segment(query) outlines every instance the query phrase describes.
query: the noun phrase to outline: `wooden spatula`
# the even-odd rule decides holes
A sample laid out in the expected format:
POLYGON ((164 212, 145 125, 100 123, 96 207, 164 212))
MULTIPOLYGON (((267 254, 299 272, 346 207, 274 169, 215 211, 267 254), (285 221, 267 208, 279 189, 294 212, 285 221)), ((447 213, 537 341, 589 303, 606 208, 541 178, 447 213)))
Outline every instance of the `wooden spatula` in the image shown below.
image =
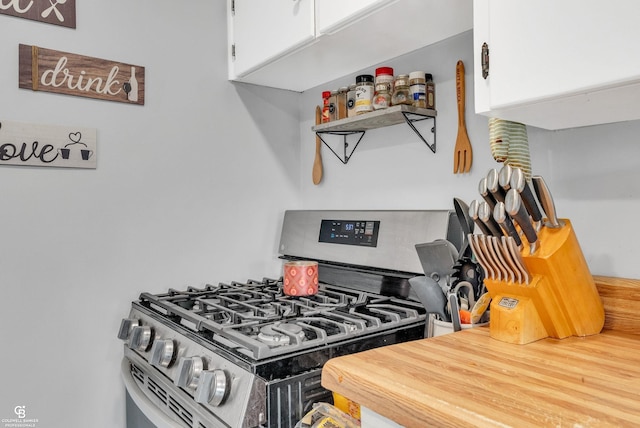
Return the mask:
MULTIPOLYGON (((316 142, 315 157, 313 166, 312 175, 313 182, 316 186, 321 182, 323 174, 323 169, 321 153, 321 146, 322 142, 319 136, 316 133, 316 142)), ((321 123, 321 119, 322 113, 320 106, 316 106, 315 115, 315 124, 317 125, 321 123)))
POLYGON ((454 173, 466 173, 470 172, 472 161, 472 147, 467 133, 465 119, 465 71, 463 62, 459 60, 456 66, 456 88, 457 96, 458 118, 458 131, 454 153, 454 173))

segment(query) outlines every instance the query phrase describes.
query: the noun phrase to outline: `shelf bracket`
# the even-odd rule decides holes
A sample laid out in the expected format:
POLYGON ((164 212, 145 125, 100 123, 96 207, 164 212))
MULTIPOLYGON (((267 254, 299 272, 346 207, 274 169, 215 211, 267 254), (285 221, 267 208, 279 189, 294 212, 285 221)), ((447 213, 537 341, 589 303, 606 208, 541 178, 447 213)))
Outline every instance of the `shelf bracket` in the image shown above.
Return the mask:
POLYGON ((436 124, 435 117, 421 115, 409 112, 404 112, 403 110, 402 114, 406 122, 411 128, 418 136, 431 150, 435 155, 436 151, 436 135, 435 130, 436 124), (414 122, 424 121, 423 120, 431 119, 433 122, 430 131, 433 137, 433 143, 431 144, 427 141, 420 131, 415 127, 414 122))
POLYGON ((363 137, 366 131, 323 131, 321 132, 316 132, 316 134, 324 144, 344 165, 346 165, 356 149, 363 137), (342 157, 324 140, 322 136, 323 134, 338 135, 343 137, 343 150, 344 152, 342 157), (347 137, 351 135, 359 135, 355 144, 348 154, 349 144, 347 137))

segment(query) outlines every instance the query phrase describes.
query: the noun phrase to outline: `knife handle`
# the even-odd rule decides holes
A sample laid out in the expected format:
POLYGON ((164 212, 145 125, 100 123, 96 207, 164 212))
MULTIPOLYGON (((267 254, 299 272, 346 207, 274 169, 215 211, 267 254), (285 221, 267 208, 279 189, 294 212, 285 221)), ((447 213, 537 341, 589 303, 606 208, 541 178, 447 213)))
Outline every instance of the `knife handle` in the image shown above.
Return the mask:
POLYGON ((469 216, 471 217, 481 230, 483 234, 487 235, 491 235, 492 233, 486 225, 480 219, 478 214, 479 204, 477 200, 472 200, 469 206, 469 216))
POLYGON ((480 194, 487 203, 491 209, 492 211, 496 205, 496 201, 493 197, 489 192, 487 188, 487 182, 486 177, 483 177, 480 181, 478 186, 478 190, 480 194))
POLYGON ((499 184, 504 190, 506 192, 511 189, 510 183, 513 172, 513 168, 509 165, 505 164, 501 169, 498 174, 498 180, 499 184))
POLYGON ((492 216, 492 212, 489 206, 486 202, 481 202, 478 208, 478 215, 481 221, 488 227, 491 232, 490 236, 491 235, 499 237, 504 235, 501 228, 492 216))
POLYGON ((539 208, 534 195, 526 179, 522 170, 516 167, 513 172, 511 177, 510 184, 511 188, 516 189, 520 194, 527 211, 535 222, 540 222, 542 218, 542 214, 539 208))
POLYGON ((516 243, 519 248, 522 244, 521 239, 510 217, 506 215, 505 204, 501 202, 498 202, 495 207, 493 211, 493 215, 496 221, 504 228, 507 233, 516 243))
POLYGON ((537 234, 532 224, 531 224, 529 216, 523 203, 520 194, 513 188, 508 191, 505 200, 505 208, 507 212, 518 224, 524 233, 526 238, 530 244, 530 253, 533 254, 538 246, 536 244, 538 239, 537 234))
POLYGON ((497 202, 505 202, 505 194, 504 190, 499 185, 499 181, 498 172, 495 168, 490 170, 486 178, 487 182, 487 188, 497 202))
POLYGON ((543 177, 539 176, 533 176, 532 180, 535 191, 550 224, 547 227, 558 228, 563 226, 557 217, 554 201, 550 191, 543 177))

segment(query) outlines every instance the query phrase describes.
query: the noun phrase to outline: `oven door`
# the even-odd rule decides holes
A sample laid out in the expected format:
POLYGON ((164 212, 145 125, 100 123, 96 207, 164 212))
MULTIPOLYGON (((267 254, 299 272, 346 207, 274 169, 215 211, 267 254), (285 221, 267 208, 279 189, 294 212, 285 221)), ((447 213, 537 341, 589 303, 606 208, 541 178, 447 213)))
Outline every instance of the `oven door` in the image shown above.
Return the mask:
POLYGON ((182 428, 182 426, 169 418, 157 405, 150 401, 137 384, 133 377, 129 360, 125 357, 122 361, 121 366, 121 373, 127 392, 127 406, 126 410, 127 414, 127 428, 182 428))

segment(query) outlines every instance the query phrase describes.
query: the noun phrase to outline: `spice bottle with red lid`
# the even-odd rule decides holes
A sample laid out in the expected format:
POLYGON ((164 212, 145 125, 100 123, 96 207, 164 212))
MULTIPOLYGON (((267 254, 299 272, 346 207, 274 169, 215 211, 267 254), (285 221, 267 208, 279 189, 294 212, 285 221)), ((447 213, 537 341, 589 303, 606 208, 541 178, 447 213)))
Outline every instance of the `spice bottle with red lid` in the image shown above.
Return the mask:
POLYGON ((393 73, 393 68, 389 67, 380 67, 375 70, 376 77, 375 78, 375 89, 372 103, 374 110, 385 109, 391 105, 391 96, 394 78, 393 73))
POLYGON ((323 101, 322 114, 322 123, 328 123, 330 120, 330 100, 331 92, 329 91, 323 91, 322 94, 323 101))

